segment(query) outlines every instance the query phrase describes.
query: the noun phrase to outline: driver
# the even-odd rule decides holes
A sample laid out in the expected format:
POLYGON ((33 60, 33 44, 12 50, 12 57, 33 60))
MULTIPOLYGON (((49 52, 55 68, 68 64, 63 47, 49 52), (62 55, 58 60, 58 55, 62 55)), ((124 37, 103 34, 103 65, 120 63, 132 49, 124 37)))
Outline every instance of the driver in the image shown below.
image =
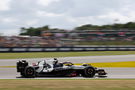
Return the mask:
POLYGON ((56 58, 54 58, 54 64, 57 64, 58 63, 58 59, 56 58))
POLYGON ((56 67, 57 67, 58 61, 57 57, 56 59, 55 57, 54 60, 53 66, 56 67))
POLYGON ((54 68, 57 67, 62 67, 64 65, 62 63, 58 63, 58 59, 56 58, 54 58, 54 65, 53 63, 54 68))

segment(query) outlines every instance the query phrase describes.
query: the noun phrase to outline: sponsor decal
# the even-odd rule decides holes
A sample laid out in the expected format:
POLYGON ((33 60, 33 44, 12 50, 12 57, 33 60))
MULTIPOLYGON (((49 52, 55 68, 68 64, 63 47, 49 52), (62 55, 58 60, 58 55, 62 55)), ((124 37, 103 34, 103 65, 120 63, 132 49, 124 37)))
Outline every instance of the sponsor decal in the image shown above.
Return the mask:
POLYGON ((84 50, 96 50, 96 48, 87 48, 84 50))
POLYGON ((46 48, 43 50, 48 51, 57 51, 57 48, 46 48))
POLYGON ((29 48, 28 51, 43 51, 43 48, 29 48))
POLYGON ((70 48, 59 48, 60 51, 70 51, 72 49, 70 48))
POLYGON ((80 50, 84 50, 84 48, 73 48, 73 50, 80 51, 80 50))
POLYGON ((4 52, 7 51, 7 52, 10 51, 10 48, 0 48, 0 51, 4 52))
POLYGON ((25 48, 13 48, 12 51, 27 51, 27 49, 25 48))
POLYGON ((97 48, 97 50, 107 50, 107 48, 97 48))

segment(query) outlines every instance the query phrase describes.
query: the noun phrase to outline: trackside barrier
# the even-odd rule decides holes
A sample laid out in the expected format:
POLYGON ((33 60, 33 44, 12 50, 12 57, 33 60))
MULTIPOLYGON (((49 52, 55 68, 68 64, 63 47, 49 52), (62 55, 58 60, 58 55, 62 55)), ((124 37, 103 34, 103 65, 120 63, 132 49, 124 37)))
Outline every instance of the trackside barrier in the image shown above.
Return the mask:
POLYGON ((97 47, 24 47, 26 48, 22 47, 11 47, 13 48, 5 47, 0 47, 0 52, 58 52, 73 51, 135 51, 135 45, 134 47, 130 47, 124 46, 126 47, 122 46, 124 47, 120 47, 106 46, 103 47, 102 45, 101 47, 99 46, 97 47))

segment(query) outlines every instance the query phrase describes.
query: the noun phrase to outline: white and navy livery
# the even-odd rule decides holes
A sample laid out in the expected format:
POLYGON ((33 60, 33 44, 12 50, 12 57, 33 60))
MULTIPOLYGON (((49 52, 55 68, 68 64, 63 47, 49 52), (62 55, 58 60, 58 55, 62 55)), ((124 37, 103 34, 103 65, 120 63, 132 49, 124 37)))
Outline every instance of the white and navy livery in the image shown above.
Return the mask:
POLYGON ((104 70, 105 69, 97 69, 97 68, 87 64, 77 65, 72 64, 74 63, 68 62, 59 63, 57 59, 55 57, 54 59, 39 61, 37 64, 29 65, 27 61, 25 60, 24 60, 17 62, 17 72, 21 72, 20 73, 23 77, 27 77, 29 78, 34 77, 45 76, 49 77, 47 76, 60 77, 73 77, 77 76, 90 77, 94 77, 96 73, 101 76, 103 76, 107 74, 104 70))

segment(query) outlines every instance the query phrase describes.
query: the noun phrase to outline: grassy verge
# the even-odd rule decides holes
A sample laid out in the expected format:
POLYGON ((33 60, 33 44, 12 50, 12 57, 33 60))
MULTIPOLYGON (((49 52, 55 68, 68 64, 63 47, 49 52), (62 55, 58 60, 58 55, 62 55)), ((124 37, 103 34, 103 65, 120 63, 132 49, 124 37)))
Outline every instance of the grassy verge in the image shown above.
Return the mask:
POLYGON ((0 90, 135 90, 135 80, 35 80, 31 79, 33 80, 0 80, 0 90))
POLYGON ((135 54, 135 51, 91 51, 87 52, 42 52, 28 53, 0 53, 0 59, 10 59, 25 58, 38 58, 53 57, 67 57, 82 56, 96 56, 111 55, 126 55, 135 54))

